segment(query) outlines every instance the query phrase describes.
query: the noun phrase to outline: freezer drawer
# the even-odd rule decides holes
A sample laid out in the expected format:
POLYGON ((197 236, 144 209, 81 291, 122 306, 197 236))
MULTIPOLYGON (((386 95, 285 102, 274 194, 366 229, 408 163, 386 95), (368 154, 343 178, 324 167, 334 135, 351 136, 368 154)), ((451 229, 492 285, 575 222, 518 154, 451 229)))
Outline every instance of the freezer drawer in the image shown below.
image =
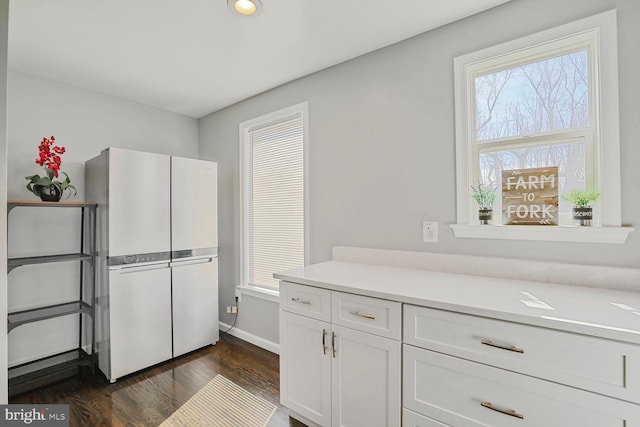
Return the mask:
POLYGON ((171 321, 171 273, 167 263, 156 265, 128 267, 109 271, 110 291, 109 301, 110 307, 110 358, 108 372, 104 372, 111 381, 126 375, 172 358, 171 321))
POLYGON ((219 338, 218 313, 218 259, 214 257, 208 257, 202 259, 188 260, 172 263, 173 315, 173 353, 174 357, 217 342, 219 338))

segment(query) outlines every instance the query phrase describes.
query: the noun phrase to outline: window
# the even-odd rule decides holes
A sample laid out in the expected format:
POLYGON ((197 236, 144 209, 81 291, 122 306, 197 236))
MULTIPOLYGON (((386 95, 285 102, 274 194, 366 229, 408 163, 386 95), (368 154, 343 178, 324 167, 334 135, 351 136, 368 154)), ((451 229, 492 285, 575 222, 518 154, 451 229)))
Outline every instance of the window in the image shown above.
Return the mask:
MULTIPOLYGON (((471 138, 473 163, 478 169, 474 176, 484 184, 500 189, 503 170, 558 166, 558 193, 563 194, 576 190, 599 188, 599 169, 595 161, 597 152, 594 146, 597 121, 594 117, 597 108, 594 104, 595 83, 592 58, 595 39, 591 33, 560 40, 548 56, 534 61, 526 55, 519 64, 512 56, 523 57, 522 52, 507 56, 502 64, 493 66, 489 72, 481 67, 482 63, 468 67, 467 72, 473 86, 472 93, 475 102, 471 104, 472 119, 475 123, 475 131, 471 138)), ((560 198, 558 208, 561 226, 571 224, 571 204, 560 198)), ((499 197, 494 207, 497 213, 503 209, 499 197)), ((599 217, 599 204, 595 202, 596 224, 599 217)), ((495 222, 501 222, 498 214, 495 222)))
MULTIPOLYGON (((615 10, 599 15, 497 46, 454 58, 456 86, 457 220, 459 226, 478 224, 477 209, 470 195, 470 187, 480 183, 500 189, 502 170, 558 166, 559 196, 576 189, 595 189, 603 194, 594 206, 594 225, 620 226, 620 195, 616 21, 615 10)), ((560 225, 571 225, 571 204, 559 198, 560 225)), ((494 224, 501 224, 501 201, 499 196, 494 209, 494 224)), ((474 237, 464 234, 465 228, 453 225, 457 237, 474 237)), ((543 228, 529 226, 531 239, 541 240, 539 236, 533 236, 543 228)), ((517 238, 527 239, 527 233, 519 229, 517 238)), ((511 232, 502 230, 499 238, 505 238, 511 232)), ((557 234, 562 227, 551 227, 557 234)), ((489 232, 480 237, 491 237, 489 232)), ((554 231, 545 230, 546 236, 554 231)))
POLYGON ((273 278, 273 273, 303 266, 305 262, 305 150, 307 107, 306 103, 301 104, 240 124, 240 134, 242 163, 241 172, 243 211, 242 228, 243 232, 242 285, 277 290, 279 281, 273 278))

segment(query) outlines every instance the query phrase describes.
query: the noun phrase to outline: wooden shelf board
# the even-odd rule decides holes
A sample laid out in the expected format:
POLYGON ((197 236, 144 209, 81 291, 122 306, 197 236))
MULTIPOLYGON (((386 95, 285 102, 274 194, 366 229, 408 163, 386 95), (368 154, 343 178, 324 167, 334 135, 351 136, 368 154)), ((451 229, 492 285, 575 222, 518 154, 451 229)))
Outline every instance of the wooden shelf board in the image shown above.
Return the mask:
POLYGON ((38 200, 7 200, 7 205, 24 206, 40 206, 47 207, 56 206, 79 207, 89 207, 98 205, 94 202, 76 201, 69 201, 49 202, 45 202, 38 200))

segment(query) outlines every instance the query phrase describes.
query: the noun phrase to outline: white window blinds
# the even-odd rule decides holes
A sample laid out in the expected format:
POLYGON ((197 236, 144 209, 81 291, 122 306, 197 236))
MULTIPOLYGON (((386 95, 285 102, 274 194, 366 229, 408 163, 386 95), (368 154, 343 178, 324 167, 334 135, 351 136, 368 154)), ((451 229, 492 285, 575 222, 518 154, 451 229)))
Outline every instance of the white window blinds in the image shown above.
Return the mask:
POLYGON ((248 135, 247 200, 247 255, 245 260, 247 264, 248 284, 258 286, 278 288, 278 281, 272 277, 274 272, 300 267, 304 264, 304 131, 302 115, 298 115, 294 118, 249 130, 248 135))

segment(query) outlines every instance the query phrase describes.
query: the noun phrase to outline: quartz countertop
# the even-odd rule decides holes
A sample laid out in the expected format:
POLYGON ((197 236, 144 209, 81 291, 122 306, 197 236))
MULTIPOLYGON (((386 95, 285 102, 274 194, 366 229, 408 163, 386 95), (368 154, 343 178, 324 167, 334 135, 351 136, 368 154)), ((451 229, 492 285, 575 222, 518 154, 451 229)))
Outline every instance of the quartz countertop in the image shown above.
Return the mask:
POLYGON ((357 294, 428 307, 533 325, 577 333, 640 344, 640 293, 597 288, 468 275, 338 261, 329 261, 292 270, 276 273, 274 277, 281 280, 338 291, 357 294))

